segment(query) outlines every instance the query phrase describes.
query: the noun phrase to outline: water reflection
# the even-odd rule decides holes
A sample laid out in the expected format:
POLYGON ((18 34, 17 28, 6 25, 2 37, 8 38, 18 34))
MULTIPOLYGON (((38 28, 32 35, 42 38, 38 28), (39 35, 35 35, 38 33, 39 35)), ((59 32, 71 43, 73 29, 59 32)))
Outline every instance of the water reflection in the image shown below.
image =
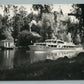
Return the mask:
POLYGON ((0 69, 8 69, 13 68, 13 64, 14 52, 13 50, 4 50, 0 51, 0 69))
POLYGON ((68 56, 66 57, 71 58, 77 56, 77 54, 81 53, 77 51, 56 51, 52 52, 40 51, 36 51, 32 52, 31 50, 30 55, 31 59, 30 57, 31 61, 31 63, 32 63, 40 61, 48 59, 51 60, 57 60, 58 58, 68 56))
POLYGON ((20 66, 25 63, 28 62, 29 62, 30 58, 29 60, 29 55, 30 54, 26 53, 26 51, 22 50, 15 49, 17 50, 1 50, 0 53, 0 70, 3 69, 9 69, 20 66))
POLYGON ((14 58, 13 63, 14 61, 14 67, 17 67, 22 65, 26 63, 30 63, 30 54, 28 52, 27 54, 25 50, 20 50, 22 49, 18 50, 19 49, 15 50, 14 54, 14 58))
POLYGON ((36 51, 34 52, 30 52, 31 62, 32 63, 44 60, 48 59, 51 60, 57 60, 58 58, 68 56, 66 57, 71 58, 77 56, 78 53, 81 53, 77 51, 58 51, 52 52, 40 51, 36 51))
POLYGON ((34 52, 30 51, 26 52, 26 50, 22 50, 16 49, 14 50, 1 50, 0 53, 0 69, 9 69, 14 68, 20 66, 24 64, 29 64, 41 61, 48 59, 53 60, 55 60, 61 57, 67 56, 69 58, 73 58, 71 57, 78 56, 76 55, 81 52, 76 51, 78 52, 72 51, 61 51, 53 52, 39 51, 41 52, 37 51, 34 52))

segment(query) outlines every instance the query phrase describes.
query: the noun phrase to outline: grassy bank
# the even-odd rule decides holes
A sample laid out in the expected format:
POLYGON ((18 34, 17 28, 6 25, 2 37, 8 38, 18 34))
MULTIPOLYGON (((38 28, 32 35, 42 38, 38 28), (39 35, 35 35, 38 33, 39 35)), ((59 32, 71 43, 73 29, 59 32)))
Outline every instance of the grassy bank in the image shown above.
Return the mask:
POLYGON ((46 60, 42 62, 31 64, 31 65, 27 63, 23 65, 20 67, 15 67, 14 69, 8 70, 1 70, 0 73, 0 80, 73 80, 84 79, 84 53, 80 53, 78 56, 73 58, 69 59, 65 56, 64 58, 59 58, 59 59, 54 61, 48 60, 46 60))

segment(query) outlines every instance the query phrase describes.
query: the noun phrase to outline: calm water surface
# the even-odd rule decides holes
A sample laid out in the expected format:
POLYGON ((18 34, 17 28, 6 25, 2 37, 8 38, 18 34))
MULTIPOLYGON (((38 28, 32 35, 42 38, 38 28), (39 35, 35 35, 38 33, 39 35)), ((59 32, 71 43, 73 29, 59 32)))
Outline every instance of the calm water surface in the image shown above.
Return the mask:
POLYGON ((0 69, 3 69, 1 70, 5 69, 9 69, 20 66, 26 63, 30 64, 33 63, 41 61, 48 59, 53 60, 55 60, 61 57, 68 56, 66 57, 71 58, 77 56, 77 54, 80 52, 68 51, 56 51, 50 52, 42 51, 38 51, 32 52, 34 51, 27 51, 26 53, 26 50, 20 50, 22 49, 18 50, 20 49, 17 49, 13 50, 0 50, 0 69))

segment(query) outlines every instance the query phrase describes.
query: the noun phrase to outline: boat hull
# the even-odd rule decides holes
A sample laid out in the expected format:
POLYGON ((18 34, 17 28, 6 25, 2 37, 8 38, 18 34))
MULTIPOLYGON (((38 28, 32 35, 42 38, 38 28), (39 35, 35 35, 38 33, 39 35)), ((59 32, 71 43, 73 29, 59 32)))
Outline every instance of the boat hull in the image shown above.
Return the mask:
POLYGON ((84 49, 81 47, 69 48, 61 48, 51 47, 41 46, 35 45, 37 46, 31 45, 29 45, 30 50, 35 51, 47 51, 58 50, 58 51, 63 50, 61 51, 65 50, 63 51, 68 50, 72 50, 70 51, 75 50, 80 51, 84 49))

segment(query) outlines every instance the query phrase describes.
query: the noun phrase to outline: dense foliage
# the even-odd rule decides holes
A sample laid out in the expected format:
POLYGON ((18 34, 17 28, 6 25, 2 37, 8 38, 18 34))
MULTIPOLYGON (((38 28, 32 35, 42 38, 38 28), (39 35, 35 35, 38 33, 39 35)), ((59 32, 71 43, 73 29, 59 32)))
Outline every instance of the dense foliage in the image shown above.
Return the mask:
MULTIPOLYGON (((14 41, 18 40, 19 44, 19 45, 24 46, 30 44, 31 39, 33 34, 29 32, 35 32, 41 36, 40 40, 43 41, 45 41, 45 39, 56 38, 61 39, 65 41, 71 41, 75 43, 76 44, 81 44, 79 43, 83 44, 84 42, 84 38, 83 40, 84 34, 84 5, 82 4, 78 5, 80 4, 73 5, 73 9, 75 9, 69 14, 67 16, 63 14, 62 10, 60 8, 60 12, 54 11, 53 13, 52 10, 52 6, 54 5, 48 5, 44 4, 44 5, 39 4, 36 4, 32 5, 32 10, 36 11, 39 13, 37 14, 33 13, 33 11, 30 11, 32 12, 28 14, 25 7, 23 6, 20 7, 15 5, 0 5, 0 8, 3 9, 3 14, 4 12, 3 17, 1 14, 0 17, 0 40, 8 39, 11 40, 15 39, 14 40, 14 41), (71 22, 70 17, 70 16, 74 16, 78 21, 79 22, 71 22), (11 16, 11 15, 11 10, 13 14, 13 16, 11 16)), ((33 37, 35 43, 36 39, 37 40, 35 36, 34 39, 33 37)))

